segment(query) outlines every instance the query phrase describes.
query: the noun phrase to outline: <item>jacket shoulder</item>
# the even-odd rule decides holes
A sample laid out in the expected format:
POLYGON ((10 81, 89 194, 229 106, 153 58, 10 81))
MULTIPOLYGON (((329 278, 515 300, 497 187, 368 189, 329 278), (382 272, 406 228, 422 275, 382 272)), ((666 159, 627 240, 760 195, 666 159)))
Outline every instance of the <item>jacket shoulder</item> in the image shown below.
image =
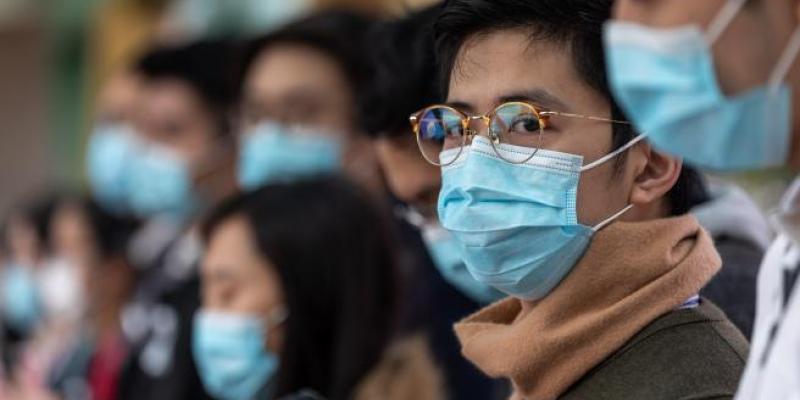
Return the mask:
POLYGON ((733 398, 744 369, 748 348, 747 341, 719 309, 705 298, 699 308, 674 311, 658 319, 643 329, 624 346, 587 374, 564 395, 562 399, 671 399, 724 399, 733 398))

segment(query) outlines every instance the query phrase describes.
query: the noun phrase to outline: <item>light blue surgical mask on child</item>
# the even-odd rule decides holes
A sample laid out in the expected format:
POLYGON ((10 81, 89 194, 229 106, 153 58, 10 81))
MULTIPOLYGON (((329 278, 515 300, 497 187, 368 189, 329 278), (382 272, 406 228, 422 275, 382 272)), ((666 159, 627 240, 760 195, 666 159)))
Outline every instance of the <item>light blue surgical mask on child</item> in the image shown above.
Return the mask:
POLYGON ((413 208, 409 208, 405 213, 405 220, 419 229, 430 256, 437 269, 444 279, 461 293, 480 304, 487 304, 505 297, 503 293, 475 279, 470 273, 461 257, 459 244, 451 233, 445 229, 437 222, 427 221, 425 217, 413 208))
POLYGON ((136 214, 142 217, 165 216, 181 219, 187 217, 197 206, 197 199, 193 191, 192 177, 188 163, 183 157, 165 146, 153 143, 147 144, 142 143, 138 148, 130 167, 128 188, 128 195, 131 207, 136 214))
POLYGON ((595 162, 583 166, 583 156, 546 150, 502 144, 493 145, 485 136, 477 136, 467 148, 445 150, 440 159, 458 158, 451 164, 442 168, 443 183, 439 198, 438 211, 442 226, 452 233, 459 245, 462 258, 472 276, 478 281, 517 298, 532 301, 546 297, 571 270, 586 250, 594 233, 614 221, 630 209, 631 205, 592 228, 577 222, 576 199, 580 175, 614 158, 643 139, 641 135, 627 144, 595 162), (536 153, 524 163, 512 164, 502 159, 497 153, 509 160, 536 153))
POLYGON ((89 140, 87 156, 87 174, 93 197, 107 210, 120 213, 130 211, 130 205, 128 199, 130 168, 136 152, 137 140, 133 131, 129 126, 122 124, 103 124, 98 126, 92 134, 89 140))
POLYGON ((338 171, 341 167, 342 159, 342 144, 333 135, 302 128, 293 128, 270 121, 261 123, 241 138, 238 175, 240 186, 248 191, 269 183, 290 181, 310 176, 338 171))
POLYGON ((729 0, 704 34, 699 26, 685 26, 672 29, 655 29, 628 22, 611 21, 606 24, 604 36, 610 86, 614 95, 626 114, 657 148, 682 157, 694 165, 714 170, 729 171, 766 168, 784 165, 788 157, 791 130, 791 90, 782 82, 800 50, 800 28, 795 32, 766 85, 735 96, 726 96, 720 88, 714 67, 711 47, 740 11, 746 0, 729 0))
POLYGON ((253 400, 273 379, 278 371, 279 363, 278 356, 266 348, 268 325, 274 327, 284 322, 288 315, 284 308, 279 308, 266 320, 254 316, 240 315, 200 310, 195 314, 193 332, 193 352, 200 376, 205 388, 213 397, 223 400, 253 400))

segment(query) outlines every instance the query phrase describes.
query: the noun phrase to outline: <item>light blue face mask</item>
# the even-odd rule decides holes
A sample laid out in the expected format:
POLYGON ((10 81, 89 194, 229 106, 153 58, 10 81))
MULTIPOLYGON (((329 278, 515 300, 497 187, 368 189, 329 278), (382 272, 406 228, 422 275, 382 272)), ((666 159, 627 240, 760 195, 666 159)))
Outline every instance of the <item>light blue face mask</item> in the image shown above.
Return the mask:
POLYGON ((192 178, 187 161, 170 149, 156 144, 141 144, 135 155, 130 167, 128 198, 132 209, 136 214, 142 217, 167 216, 180 219, 188 216, 197 207, 197 200, 192 189, 192 178))
POLYGON ((240 186, 248 191, 269 183, 291 181, 301 178, 338 171, 341 167, 342 159, 342 145, 332 134, 318 133, 301 129, 292 131, 286 126, 272 122, 264 122, 242 137, 238 172, 240 186))
POLYGON ((800 50, 800 28, 796 31, 765 87, 756 88, 740 95, 728 97, 720 89, 715 72, 711 47, 739 12, 746 0, 729 0, 704 34, 696 25, 666 30, 654 29, 627 22, 611 21, 606 24, 604 36, 610 86, 617 100, 627 115, 658 149, 683 157, 692 164, 713 170, 728 171, 764 168, 782 166, 787 161, 791 130, 791 90, 782 82, 800 50))
POLYGON ((425 217, 413 208, 409 208, 404 215, 405 220, 419 229, 430 256, 440 274, 447 282, 469 298, 480 304, 487 304, 503 298, 504 294, 487 285, 477 281, 469 272, 461 258, 459 245, 451 233, 445 229, 437 222, 427 221, 425 217))
MULTIPOLYGON (((442 226, 453 234, 460 246, 460 253, 471 275, 478 281, 517 298, 532 301, 544 298, 566 276, 584 253, 594 233, 615 220, 630 209, 632 204, 594 227, 583 226, 577 222, 576 198, 580 174, 612 159, 642 140, 640 136, 605 157, 585 166, 581 156, 541 149, 524 164, 510 164, 498 156, 487 138, 478 135, 451 165, 442 168, 443 183, 439 198, 438 211, 442 226)), ((496 150, 509 160, 533 153, 533 149, 517 146, 498 144, 496 150)), ((442 152, 442 159, 457 157, 458 148, 442 152)))
POLYGON ((281 307, 269 319, 271 323, 257 317, 204 311, 200 311, 195 315, 193 333, 193 352, 200 376, 205 388, 213 397, 223 400, 253 400, 273 379, 279 367, 279 358, 266 348, 267 334, 267 325, 276 326, 283 322, 289 314, 281 307))
POLYGON ((128 200, 130 170, 131 164, 136 153, 137 140, 131 128, 123 124, 109 124, 98 126, 90 137, 87 156, 87 174, 93 197, 107 210, 120 213, 130 211, 130 206, 128 200))
POLYGON ((5 322, 11 327, 25 334, 30 333, 39 323, 41 316, 41 306, 40 295, 33 274, 32 268, 25 266, 12 264, 7 266, 1 275, 2 281, 2 306, 5 322))

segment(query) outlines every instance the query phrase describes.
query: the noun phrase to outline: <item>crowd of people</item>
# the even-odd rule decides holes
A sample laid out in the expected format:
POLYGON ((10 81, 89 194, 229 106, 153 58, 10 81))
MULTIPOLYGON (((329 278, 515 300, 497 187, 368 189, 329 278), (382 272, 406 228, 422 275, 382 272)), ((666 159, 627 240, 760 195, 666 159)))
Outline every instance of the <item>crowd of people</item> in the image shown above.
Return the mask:
POLYGON ((800 111, 794 102, 800 82, 800 2, 792 0, 718 0, 692 3, 630 0, 448 0, 390 19, 340 9, 321 10, 260 31, 248 25, 248 37, 218 37, 155 44, 103 84, 86 150, 87 190, 60 190, 22 202, 3 217, 0 238, 0 400, 510 399, 800 399, 800 305, 795 295, 800 264, 800 185, 792 185, 773 218, 766 218, 747 193, 733 184, 708 179, 706 173, 800 166, 800 111))

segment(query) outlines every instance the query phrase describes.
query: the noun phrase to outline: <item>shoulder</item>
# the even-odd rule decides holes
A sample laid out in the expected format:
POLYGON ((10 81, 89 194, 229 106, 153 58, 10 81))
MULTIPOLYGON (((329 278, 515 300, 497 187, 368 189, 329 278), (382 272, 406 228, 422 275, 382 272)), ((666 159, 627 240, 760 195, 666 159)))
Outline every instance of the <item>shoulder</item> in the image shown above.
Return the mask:
POLYGON ((743 371, 748 349, 747 341, 718 308, 705 299, 701 306, 694 309, 674 311, 656 320, 641 331, 624 346, 584 377, 566 393, 564 399, 702 399, 720 399, 733 398, 743 371))

